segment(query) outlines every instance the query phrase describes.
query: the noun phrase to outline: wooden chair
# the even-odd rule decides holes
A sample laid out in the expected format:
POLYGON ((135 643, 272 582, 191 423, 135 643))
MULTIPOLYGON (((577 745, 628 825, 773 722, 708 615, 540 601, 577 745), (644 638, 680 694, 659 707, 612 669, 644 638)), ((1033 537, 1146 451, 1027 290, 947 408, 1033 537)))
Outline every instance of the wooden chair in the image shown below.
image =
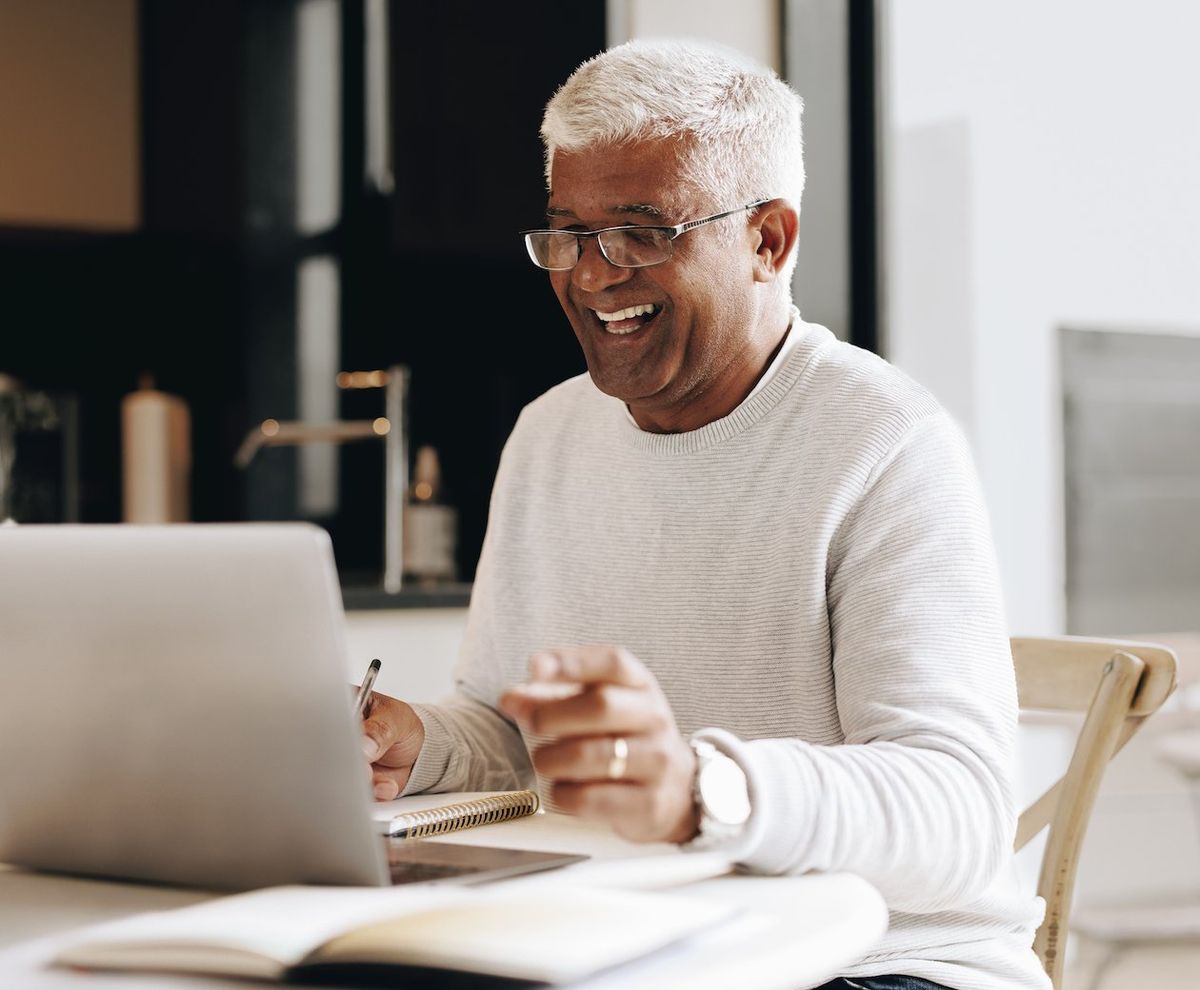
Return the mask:
MULTIPOLYGON (((1200 903, 1194 892, 1188 897, 1175 896, 1139 903, 1087 907, 1072 914, 1072 933, 1104 947, 1104 953, 1091 968, 1088 986, 1093 989, 1100 987, 1109 969, 1130 949, 1184 945, 1194 947, 1200 944, 1200 903)), ((1157 738, 1155 748, 1157 757, 1178 772, 1184 780, 1200 824, 1200 728, 1192 727, 1174 731, 1157 738)))
POLYGON ((1046 915, 1034 939, 1034 948, 1056 990, 1060 990, 1070 909, 1078 862, 1086 829, 1106 766, 1151 714, 1157 710, 1176 687, 1176 656, 1167 648, 1149 644, 1071 637, 1011 639, 1020 708, 1085 714, 1066 774, 1020 815, 1014 847, 1019 851, 1048 824, 1049 830, 1038 883, 1038 893, 1046 902, 1046 915))

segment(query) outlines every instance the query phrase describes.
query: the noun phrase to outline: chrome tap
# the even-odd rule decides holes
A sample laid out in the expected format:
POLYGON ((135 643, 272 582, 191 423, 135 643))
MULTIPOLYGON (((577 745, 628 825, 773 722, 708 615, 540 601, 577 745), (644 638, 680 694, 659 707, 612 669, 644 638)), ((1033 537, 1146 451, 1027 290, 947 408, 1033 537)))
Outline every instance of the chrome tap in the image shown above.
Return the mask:
POLYGON ((315 443, 341 443, 383 438, 385 451, 384 492, 384 563, 383 586, 388 593, 400 592, 402 586, 404 551, 403 546, 404 524, 403 514, 408 485, 407 399, 409 372, 405 366, 394 365, 385 370, 339 373, 336 380, 338 387, 344 389, 384 388, 384 415, 373 420, 318 422, 265 420, 248 431, 233 460, 237 467, 245 470, 261 447, 315 443))

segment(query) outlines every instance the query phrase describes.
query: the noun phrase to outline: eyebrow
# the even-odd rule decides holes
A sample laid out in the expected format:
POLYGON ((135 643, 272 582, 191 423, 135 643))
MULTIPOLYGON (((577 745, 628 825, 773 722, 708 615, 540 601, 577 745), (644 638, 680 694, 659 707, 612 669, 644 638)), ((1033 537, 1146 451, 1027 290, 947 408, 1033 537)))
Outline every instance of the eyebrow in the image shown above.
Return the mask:
POLYGON ((609 212, 620 214, 631 214, 647 216, 653 218, 663 220, 666 216, 664 212, 658 208, 649 204, 643 204, 639 203, 622 205, 612 208, 609 212))
MULTIPOLYGON (((619 205, 608 208, 606 212, 615 215, 633 215, 644 216, 662 221, 666 220, 666 214, 661 210, 653 205, 641 203, 619 205)), ((569 209, 554 207, 548 207, 546 211, 546 219, 565 218, 574 218, 575 214, 569 209)))

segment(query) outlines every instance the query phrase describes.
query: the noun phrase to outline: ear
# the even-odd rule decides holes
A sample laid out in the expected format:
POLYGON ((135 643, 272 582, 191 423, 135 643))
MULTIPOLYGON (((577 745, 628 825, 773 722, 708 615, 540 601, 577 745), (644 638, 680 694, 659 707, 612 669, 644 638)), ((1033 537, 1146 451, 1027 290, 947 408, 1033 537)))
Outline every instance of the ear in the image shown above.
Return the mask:
POLYGON ((750 221, 752 240, 755 244, 753 267, 755 281, 767 283, 779 277, 785 264, 796 248, 799 219, 797 210, 787 199, 776 198, 769 201, 758 208, 750 221))

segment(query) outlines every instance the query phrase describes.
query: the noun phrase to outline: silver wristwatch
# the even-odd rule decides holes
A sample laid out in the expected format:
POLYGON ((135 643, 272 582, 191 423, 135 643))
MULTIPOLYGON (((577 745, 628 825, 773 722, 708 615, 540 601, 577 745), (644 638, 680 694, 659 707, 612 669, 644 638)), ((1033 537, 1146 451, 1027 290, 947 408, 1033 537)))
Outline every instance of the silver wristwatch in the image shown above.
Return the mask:
POLYGON ((686 844, 686 848, 696 850, 712 848, 741 835, 751 811, 746 774, 735 761, 707 741, 691 740, 690 744, 696 756, 697 768, 693 783, 693 795, 698 815, 699 832, 696 837, 686 844))

